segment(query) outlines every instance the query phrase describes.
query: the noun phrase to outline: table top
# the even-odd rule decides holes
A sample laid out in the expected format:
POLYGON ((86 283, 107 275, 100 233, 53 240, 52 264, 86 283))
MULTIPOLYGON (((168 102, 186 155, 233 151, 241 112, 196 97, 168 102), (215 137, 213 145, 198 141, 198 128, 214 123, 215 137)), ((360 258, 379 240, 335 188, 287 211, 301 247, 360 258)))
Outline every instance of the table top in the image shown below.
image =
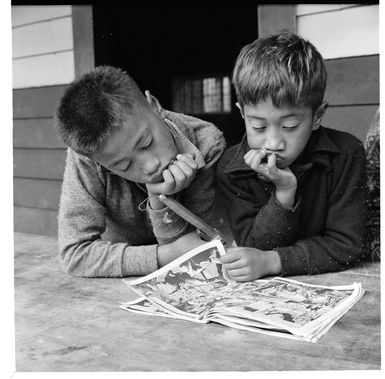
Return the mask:
POLYGON ((58 259, 56 238, 27 234, 15 233, 15 315, 16 371, 210 371, 341 370, 381 369, 380 298, 380 263, 367 262, 347 271, 311 276, 298 276, 293 279, 313 284, 328 285, 342 285, 360 281, 366 293, 317 343, 310 343, 239 330, 214 323, 200 324, 189 321, 142 315, 124 311, 118 307, 120 302, 132 300, 138 297, 119 279, 95 279, 71 277, 62 270, 58 259))

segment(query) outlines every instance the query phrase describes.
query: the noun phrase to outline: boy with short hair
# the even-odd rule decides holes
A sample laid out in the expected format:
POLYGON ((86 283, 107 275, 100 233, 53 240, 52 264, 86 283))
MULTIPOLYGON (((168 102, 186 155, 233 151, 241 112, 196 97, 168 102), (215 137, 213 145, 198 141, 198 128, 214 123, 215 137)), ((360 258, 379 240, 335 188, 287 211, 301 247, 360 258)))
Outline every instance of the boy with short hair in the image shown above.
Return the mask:
POLYGON ((236 61, 233 73, 233 81, 238 99, 237 105, 245 122, 246 134, 241 143, 227 150, 218 164, 219 183, 225 197, 227 213, 235 240, 239 247, 232 249, 221 259, 231 278, 240 281, 247 281, 270 275, 280 275, 285 276, 320 273, 347 269, 362 258, 365 238, 366 207, 365 202, 365 156, 362 143, 350 134, 320 126, 328 104, 323 101, 327 76, 323 58, 311 43, 290 32, 255 40, 242 49, 236 61))
POLYGON ((209 218, 214 199, 215 164, 226 147, 223 135, 213 124, 186 115, 170 112, 163 109, 156 98, 146 91, 144 96, 133 79, 120 69, 108 66, 100 66, 71 83, 61 99, 57 112, 57 129, 68 148, 58 218, 58 240, 61 259, 68 272, 74 276, 97 277, 119 277, 148 274, 163 266, 187 251, 203 243, 192 227, 160 202, 158 195, 163 194, 175 197, 190 210, 205 219, 209 218))

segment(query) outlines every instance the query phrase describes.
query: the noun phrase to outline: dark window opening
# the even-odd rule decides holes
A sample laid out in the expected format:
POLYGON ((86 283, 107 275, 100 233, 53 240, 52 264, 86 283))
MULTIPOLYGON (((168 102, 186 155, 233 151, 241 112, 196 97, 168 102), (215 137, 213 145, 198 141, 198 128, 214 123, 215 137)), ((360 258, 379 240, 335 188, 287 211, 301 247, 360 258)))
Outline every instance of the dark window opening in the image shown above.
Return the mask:
POLYGON ((213 123, 224 133, 228 146, 238 143, 245 132, 244 122, 235 105, 236 99, 234 88, 230 83, 231 73, 237 56, 244 45, 250 43, 258 37, 258 3, 244 1, 223 3, 191 1, 186 0, 182 2, 147 2, 133 1, 126 4, 122 2, 97 4, 93 5, 93 13, 95 60, 96 65, 107 64, 120 67, 127 71, 137 82, 142 91, 149 90, 159 101, 163 108, 191 115, 213 123))
POLYGON ((213 114, 222 114, 231 113, 231 85, 229 76, 205 76, 207 77, 183 78, 174 78, 172 85, 172 107, 175 112, 185 113, 194 115, 213 114))

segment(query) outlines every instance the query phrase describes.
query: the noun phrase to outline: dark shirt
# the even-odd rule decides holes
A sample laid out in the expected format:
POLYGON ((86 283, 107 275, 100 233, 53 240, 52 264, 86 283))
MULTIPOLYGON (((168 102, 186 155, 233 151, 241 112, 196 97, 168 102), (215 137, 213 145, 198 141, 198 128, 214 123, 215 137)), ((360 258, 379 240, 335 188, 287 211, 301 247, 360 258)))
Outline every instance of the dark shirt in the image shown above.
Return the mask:
POLYGON ((280 256, 282 267, 282 276, 322 273, 347 269, 363 258, 363 248, 366 232, 366 215, 365 190, 366 178, 365 155, 362 143, 356 138, 348 133, 322 127, 314 131, 304 151, 290 167, 297 179, 296 205, 291 209, 284 208, 275 197, 275 186, 245 165, 243 157, 249 149, 245 136, 240 144, 233 146, 225 152, 218 165, 219 186, 224 195, 227 214, 235 240, 239 246, 252 247, 264 250, 276 250, 280 256))

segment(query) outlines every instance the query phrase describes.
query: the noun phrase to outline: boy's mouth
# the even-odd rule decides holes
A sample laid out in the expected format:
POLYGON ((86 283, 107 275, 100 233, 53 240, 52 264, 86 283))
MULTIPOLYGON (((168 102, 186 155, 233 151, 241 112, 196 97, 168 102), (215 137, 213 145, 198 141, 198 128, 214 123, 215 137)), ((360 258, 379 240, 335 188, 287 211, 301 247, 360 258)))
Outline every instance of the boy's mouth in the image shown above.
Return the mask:
POLYGON ((176 161, 176 157, 174 157, 170 159, 157 170, 157 172, 152 175, 150 181, 152 183, 158 182, 162 182, 163 181, 163 177, 162 175, 165 170, 172 164, 176 161))
POLYGON ((266 154, 265 155, 262 159, 261 162, 262 163, 267 163, 269 158, 272 154, 274 154, 276 158, 276 162, 282 161, 283 159, 283 157, 274 152, 267 152, 266 150, 262 149, 257 149, 260 151, 266 154))

